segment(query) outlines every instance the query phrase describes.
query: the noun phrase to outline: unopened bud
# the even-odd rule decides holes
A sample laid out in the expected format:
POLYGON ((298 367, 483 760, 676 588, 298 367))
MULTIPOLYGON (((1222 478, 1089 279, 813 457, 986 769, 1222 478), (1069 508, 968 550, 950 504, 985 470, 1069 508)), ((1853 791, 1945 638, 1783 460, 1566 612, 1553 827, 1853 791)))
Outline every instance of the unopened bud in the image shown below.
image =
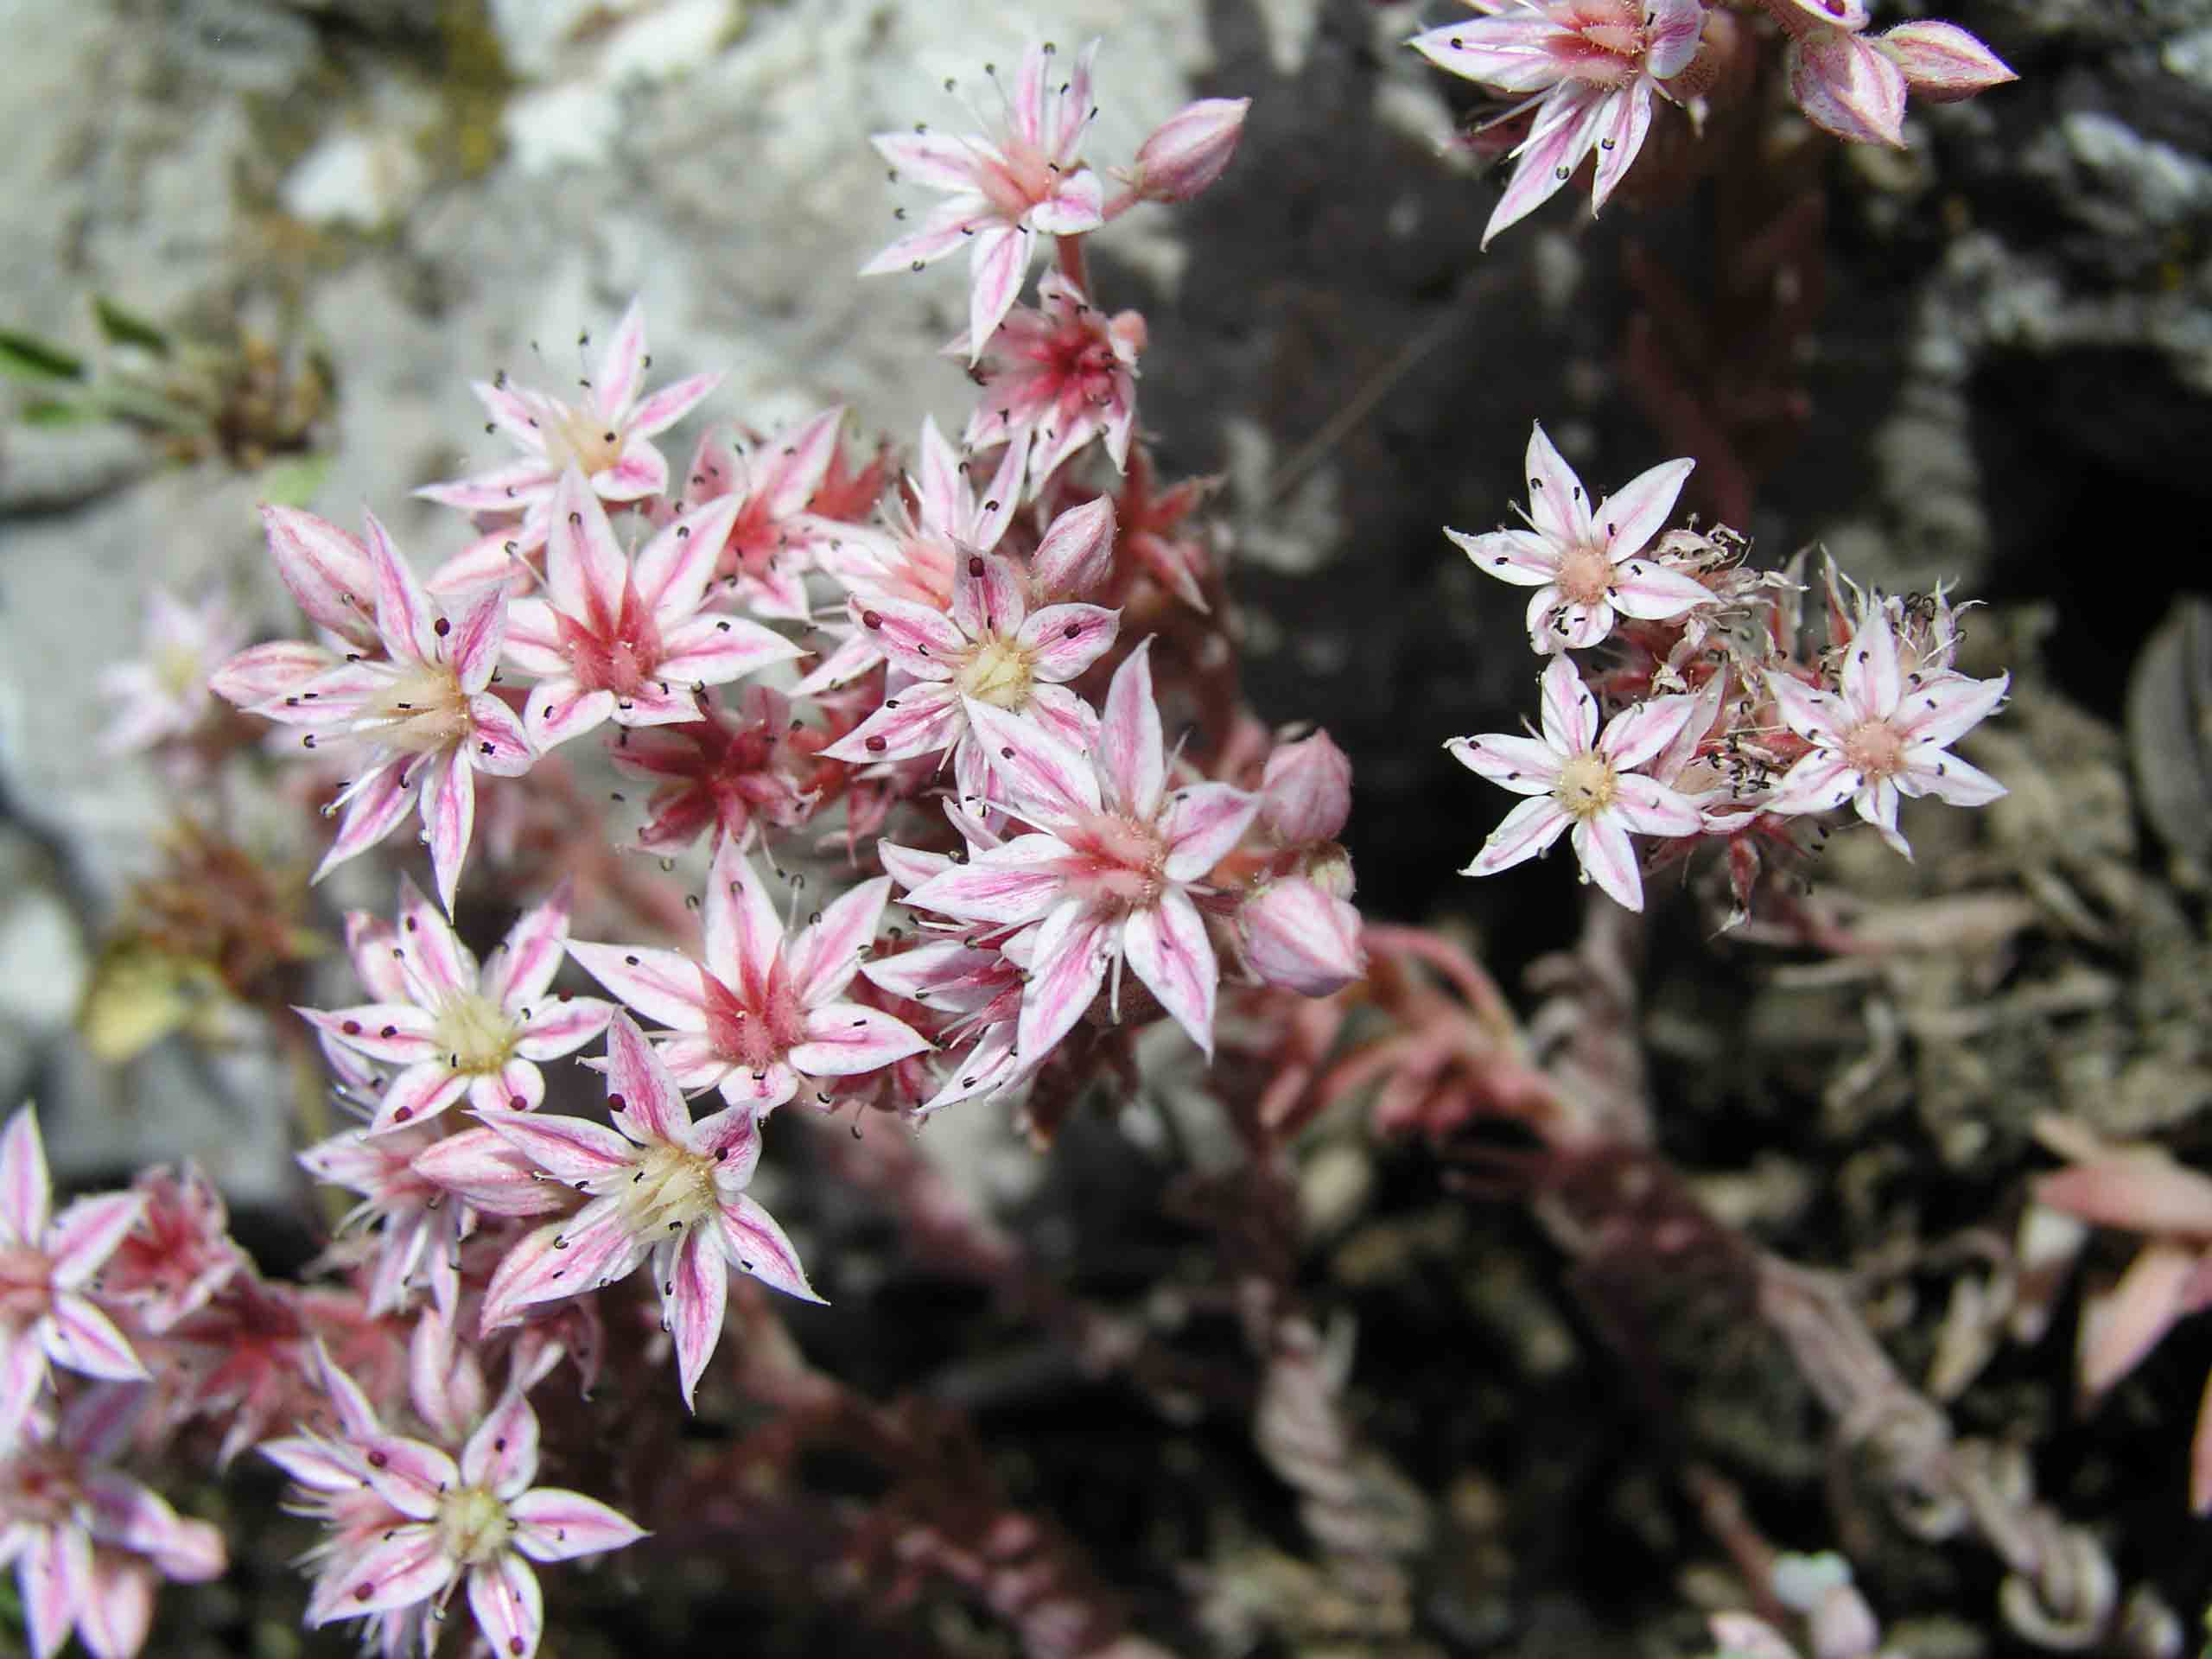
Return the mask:
POLYGON ((1789 90, 1793 100, 1814 124, 1846 141, 1902 147, 1907 86, 1902 71, 1866 37, 1838 29, 1812 31, 1792 41, 1787 58, 1789 90))
POLYGON ((1101 495, 1091 502, 1068 509, 1052 521, 1031 560, 1030 575, 1035 599, 1041 605, 1080 598, 1101 586, 1111 572, 1116 537, 1116 518, 1112 498, 1101 495))
POLYGON ((1961 101, 2018 76, 1977 37, 1954 24, 1924 20, 1899 25, 1874 38, 1874 44, 1899 68, 1913 94, 1932 102, 1961 101))
POLYGON ((1249 99, 1214 99, 1195 101, 1166 121, 1144 141, 1136 157, 1135 179, 1143 200, 1173 204, 1190 200, 1213 184, 1228 165, 1238 145, 1249 99))
POLYGON ((1348 759, 1324 730, 1302 740, 1278 745, 1269 755, 1262 775, 1261 817, 1269 833, 1283 846, 1293 847, 1337 838, 1348 818, 1351 804, 1351 767, 1348 759))
POLYGON ((1248 898, 1236 913, 1236 932, 1245 963, 1266 983, 1313 996, 1326 996, 1360 979, 1365 972, 1360 918, 1355 907, 1312 877, 1296 876, 1268 883, 1248 898))

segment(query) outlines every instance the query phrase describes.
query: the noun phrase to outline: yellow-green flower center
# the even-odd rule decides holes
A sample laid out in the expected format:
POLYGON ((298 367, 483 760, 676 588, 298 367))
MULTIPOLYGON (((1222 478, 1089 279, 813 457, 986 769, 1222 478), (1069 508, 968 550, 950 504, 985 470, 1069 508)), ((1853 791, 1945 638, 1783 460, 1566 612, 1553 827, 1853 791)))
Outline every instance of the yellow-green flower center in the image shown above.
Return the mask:
POLYGON ((1030 700, 1034 668, 1029 653, 1013 640, 994 632, 981 641, 957 677, 959 690, 967 696, 1010 712, 1026 708, 1030 700))
POLYGON ((1604 810, 1613 802, 1618 791, 1618 778, 1613 766, 1607 758, 1594 750, 1580 753, 1564 763, 1553 792, 1560 807, 1578 819, 1588 820, 1604 810))
POLYGON ((505 1551, 512 1531, 505 1503, 486 1487, 471 1486, 451 1491, 440 1500, 436 1521, 442 1550, 454 1560, 472 1566, 489 1561, 505 1551))
POLYGON ((514 1017, 495 1002, 478 994, 464 992, 447 1001, 440 1008, 434 1030, 435 1038, 455 1071, 466 1075, 495 1075, 512 1056, 519 1033, 514 1017))
POLYGON ((467 696, 453 669, 444 663, 430 662, 404 666, 362 709, 362 721, 375 724, 374 736, 390 746, 413 753, 433 753, 461 741, 471 728, 467 696))
POLYGON ((714 1177, 715 1160, 678 1146, 657 1142, 643 1149, 632 1172, 619 1179, 624 1183, 618 1192, 624 1216, 634 1236, 658 1236, 682 1230, 708 1219, 720 1208, 714 1177))
POLYGON ((540 422, 549 459, 558 467, 573 461, 588 477, 618 463, 622 448, 619 431, 607 424, 590 409, 563 406, 553 416, 540 415, 540 422))

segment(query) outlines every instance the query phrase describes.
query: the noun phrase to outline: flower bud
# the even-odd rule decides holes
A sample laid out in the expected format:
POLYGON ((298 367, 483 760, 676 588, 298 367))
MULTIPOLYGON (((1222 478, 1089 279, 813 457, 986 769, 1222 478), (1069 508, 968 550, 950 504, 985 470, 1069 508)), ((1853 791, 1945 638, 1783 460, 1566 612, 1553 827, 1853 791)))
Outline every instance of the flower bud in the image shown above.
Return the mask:
POLYGON ((1334 839, 1343 829, 1350 811, 1351 770, 1348 759, 1324 730, 1302 740, 1277 745, 1268 759, 1263 773, 1261 817, 1269 833, 1283 846, 1293 847, 1334 839))
POLYGON ((1838 29, 1812 31, 1791 42, 1786 59, 1791 98, 1812 124, 1846 141, 1902 147, 1907 87, 1903 73, 1870 39, 1838 29))
POLYGON ((1143 200, 1170 204, 1190 200, 1214 183, 1230 161, 1238 144, 1249 99, 1195 101, 1165 122, 1145 140, 1137 155, 1135 176, 1143 200))
POLYGON ((2000 84, 2017 79, 2018 76, 1978 38, 1955 25, 1933 20, 1900 24, 1875 38, 1874 44, 1897 66, 1912 93, 1932 102, 1960 101, 2000 84))
POLYGON ((1247 898, 1236 916, 1236 934, 1245 963, 1264 982, 1312 996, 1326 996, 1363 976, 1366 963, 1360 941, 1361 921, 1356 908, 1312 877, 1298 876, 1268 883, 1247 898))
POLYGON ((1116 517, 1112 498, 1101 495, 1091 502, 1068 509, 1052 520, 1031 560, 1030 575, 1034 599, 1040 604, 1079 599, 1099 588, 1111 572, 1116 538, 1116 517))

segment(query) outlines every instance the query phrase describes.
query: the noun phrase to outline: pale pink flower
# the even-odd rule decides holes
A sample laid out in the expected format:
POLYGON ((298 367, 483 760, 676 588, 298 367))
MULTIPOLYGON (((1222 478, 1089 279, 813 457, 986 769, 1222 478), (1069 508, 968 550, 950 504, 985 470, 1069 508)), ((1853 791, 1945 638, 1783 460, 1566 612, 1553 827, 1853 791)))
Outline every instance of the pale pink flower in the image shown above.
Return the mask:
POLYGON ((1965 29, 1949 23, 1929 19, 1900 23, 1874 39, 1873 44, 1901 69, 1911 93, 1931 102, 1956 102, 2018 78, 1986 44, 1965 29))
POLYGON ((343 1131, 298 1153, 298 1162, 319 1180, 360 1194, 360 1199, 334 1230, 340 1237, 357 1230, 375 1229, 374 1250, 365 1275, 368 1311, 373 1317, 394 1313, 406 1306, 416 1287, 427 1281, 435 1306, 450 1313, 460 1297, 458 1249, 476 1223, 468 1204, 454 1201, 444 1186, 416 1172, 414 1160, 442 1143, 444 1125, 434 1122, 372 1133, 362 1128, 343 1131))
POLYGON ((1091 66, 1098 47, 1094 41, 1078 54, 1071 71, 1063 76, 1050 43, 1027 49, 1001 124, 989 137, 954 138, 925 130, 875 135, 870 142, 894 169, 930 188, 950 193, 917 232, 899 239, 861 268, 862 276, 923 268, 966 245, 970 247, 969 339, 972 356, 982 350, 1020 293, 1039 235, 1076 235, 1104 224, 1103 184, 1077 153, 1092 118, 1091 66))
MULTIPOLYGON (((940 1043, 968 1042, 968 1052, 949 1068, 943 1086, 915 1112, 920 1117, 963 1101, 1005 1092, 1018 1084, 1029 1072, 1015 1051, 1034 928, 979 928, 976 924, 933 922, 925 916, 924 928, 956 936, 928 938, 893 954, 873 956, 861 966, 863 976, 880 989, 936 1012, 943 1021, 935 1029, 940 1043)), ((949 855, 910 849, 883 840, 878 846, 886 868, 908 893, 958 866, 949 855)), ((998 846, 1003 838, 955 808, 950 813, 973 849, 998 846)))
POLYGON ((757 622, 706 609, 709 583, 741 503, 733 496, 715 499, 661 528, 632 560, 621 548, 603 509, 576 468, 569 467, 556 486, 545 556, 545 594, 511 603, 504 651, 510 662, 538 678, 524 709, 525 729, 543 753, 610 721, 633 727, 680 723, 701 717, 696 692, 802 654, 797 645, 757 622))
POLYGON ((129 1659, 142 1650, 150 1627, 155 1593, 161 1581, 200 1582, 220 1577, 228 1565, 222 1535, 213 1525, 181 1517, 163 1498, 109 1464, 129 1443, 131 1427, 150 1391, 128 1383, 102 1383, 75 1395, 55 1427, 42 1411, 0 1440, 0 1565, 13 1563, 33 1659, 48 1659, 66 1647, 73 1629, 93 1659, 129 1659))
POLYGON ((1199 783, 1167 791, 1168 760, 1150 675, 1147 642, 1116 670, 1095 746, 1086 753, 1056 738, 1044 726, 969 697, 965 713, 988 749, 1010 813, 1038 830, 1016 836, 930 879, 909 896, 909 905, 953 918, 1014 928, 1037 924, 1016 1046, 1027 1064, 1037 1064, 1089 1008, 1111 970, 1124 962, 1200 1047, 1211 1056, 1219 965, 1192 891, 1242 837, 1259 810, 1257 798, 1221 783, 1199 783))
POLYGON ((926 1040, 892 1016, 842 998, 872 941, 890 891, 888 877, 865 881, 834 902, 810 924, 789 938, 765 886, 741 850, 727 840, 715 855, 704 900, 703 963, 671 950, 572 942, 569 953, 627 1007, 672 1029, 659 1040, 660 1055, 686 1091, 717 1087, 730 1103, 765 1111, 791 1099, 804 1084, 867 1072, 927 1048, 926 1040))
POLYGON ((1226 168, 1238 146, 1250 99, 1208 99, 1194 101, 1164 122, 1142 142, 1130 180, 1142 200, 1164 203, 1185 203, 1211 187, 1226 168))
POLYGON ((751 1104, 732 1105, 695 1122, 673 1076, 626 1014, 610 1026, 607 1054, 608 1104, 619 1130, 575 1117, 494 1117, 487 1124, 544 1176, 589 1196, 582 1211, 529 1235, 504 1257, 486 1292, 481 1319, 486 1332, 516 1322, 534 1305, 588 1293, 626 1276, 650 1256, 687 1407, 721 1332, 730 1266, 798 1299, 817 1302, 788 1237, 765 1209, 745 1193, 760 1153, 760 1114, 751 1104))
POLYGON ((604 1001, 550 993, 568 944, 571 898, 566 883, 519 918, 486 964, 480 964, 412 883, 403 877, 389 953, 400 971, 406 995, 336 1010, 296 1009, 327 1038, 373 1060, 403 1068, 383 1090, 368 1133, 373 1135, 440 1114, 466 1094, 478 1111, 530 1110, 543 1102, 545 1084, 537 1063, 570 1054, 602 1032, 613 1010, 604 1001))
POLYGON ((377 574, 366 546, 340 527, 304 511, 264 504, 261 508, 267 550, 277 575, 324 641, 279 640, 244 650, 213 671, 208 690, 241 708, 251 709, 295 692, 356 654, 381 655, 385 647, 376 621, 377 574))
POLYGON ((693 510, 725 499, 735 504, 735 514, 717 545, 712 573, 741 605, 760 618, 804 620, 810 616, 803 578, 823 549, 863 531, 808 510, 836 461, 845 410, 835 405, 779 435, 747 442, 725 429, 710 430, 700 441, 675 505, 693 510))
POLYGON ((728 841, 749 846, 757 825, 790 830, 805 823, 817 798, 799 780, 810 755, 793 742, 794 722, 789 699, 768 686, 746 687, 734 712, 709 704, 697 722, 627 731, 609 753, 614 766, 625 775, 655 785, 635 844, 642 849, 667 854, 689 845, 703 831, 711 833, 710 851, 728 841))
POLYGON ((1777 784, 1764 810, 1786 815, 1833 810, 1847 801, 1895 849, 1910 858, 1911 849, 1896 826, 1899 799, 1931 794, 1961 807, 1987 804, 2008 792, 1999 782, 1948 751, 1954 743, 1999 707, 2009 689, 2009 676, 1979 681, 1943 670, 1907 670, 1902 661, 1887 603, 1869 606, 1844 652, 1840 693, 1810 687, 1794 677, 1770 671, 1766 683, 1785 722, 1814 747, 1777 784))
MULTIPOLYGON (((2082 1390, 2091 1399, 2101 1397, 2133 1369, 2180 1320, 2212 1306, 2212 1176, 2179 1163, 2162 1148, 2145 1143, 2107 1145, 2072 1121, 2046 1117, 2037 1123, 2037 1137, 2070 1158, 2069 1166, 2036 1182, 2035 1202, 2092 1224, 2138 1233, 2145 1241, 2117 1282, 2093 1291, 2085 1301, 2079 1336, 2078 1361, 2082 1390)), ((2212 1513, 2212 1381, 2208 1381, 2191 1454, 2190 1507, 2198 1514, 2212 1513)))
POLYGON ((368 1637, 395 1656, 419 1639, 425 1652, 435 1643, 435 1625, 454 1591, 464 1584, 474 1624, 493 1653, 505 1659, 531 1659, 543 1635, 542 1592, 530 1561, 550 1562, 624 1548, 645 1535, 633 1522, 602 1503, 572 1491, 533 1486, 538 1459, 538 1422, 519 1387, 511 1386, 454 1456, 440 1446, 392 1433, 383 1425, 367 1395, 319 1350, 323 1385, 339 1419, 336 1434, 305 1433, 258 1448, 297 1483, 303 1510, 322 1517, 331 1534, 310 1555, 320 1564, 305 1617, 310 1628, 348 1618, 372 1621, 368 1637))
POLYGON ((144 750, 164 740, 188 735, 198 728, 213 706, 208 679, 239 652, 246 635, 226 599, 219 592, 191 606, 162 588, 147 593, 143 658, 103 668, 99 681, 101 694, 116 705, 113 720, 102 738, 102 748, 111 754, 144 750))
MULTIPOLYGON (((359 652, 280 696, 252 705, 249 712, 304 730, 303 747, 344 743, 359 749, 360 766, 328 810, 343 812, 337 838, 315 873, 317 878, 385 839, 418 804, 442 900, 449 912, 474 825, 476 772, 512 777, 527 771, 536 758, 521 721, 489 687, 504 641, 508 600, 503 588, 486 589, 454 614, 431 598, 372 515, 365 551, 374 606, 374 641, 385 654, 380 661, 359 652)), ((359 590, 350 586, 322 608, 333 615, 358 612, 359 590)), ((330 526, 320 526, 330 544, 350 540, 330 526)), ((346 637, 365 645, 358 626, 346 637)))
MULTIPOLYGON (((1007 448, 992 479, 980 492, 970 483, 965 464, 930 416, 925 417, 918 447, 917 469, 893 495, 887 530, 852 530, 817 555, 820 566, 856 598, 898 600, 944 612, 950 608, 956 572, 968 553, 993 551, 1020 506, 1025 455, 1007 448)), ((811 696, 855 680, 885 659, 874 638, 856 626, 845 632, 839 645, 793 690, 797 696, 811 696)))
MULTIPOLYGON (((986 747, 966 715, 970 703, 982 703, 1040 722, 1065 742, 1082 748, 1093 739, 1098 717, 1067 684, 1089 669, 1113 644, 1118 633, 1119 612, 1077 601, 1031 608, 1020 570, 1004 556, 977 552, 967 554, 956 577, 950 613, 888 599, 855 599, 850 609, 863 634, 874 639, 899 673, 902 682, 868 719, 823 753, 830 758, 861 765, 952 752, 957 787, 964 799, 988 796, 991 770, 986 747)), ((1111 543, 1111 501, 1102 499, 1064 515, 1054 529, 1084 517, 1092 527, 1087 533, 1111 543)))
POLYGON ((1446 71, 1525 99, 1507 114, 1535 109, 1533 128, 1514 153, 1519 164, 1483 232, 1483 245, 1555 194, 1593 149, 1598 154, 1592 211, 1600 211, 1641 149, 1651 122, 1654 92, 1691 64, 1698 51, 1706 13, 1700 0, 1467 0, 1482 16, 1426 31, 1407 42, 1446 71))
POLYGON ((684 416, 720 384, 721 374, 694 375, 642 397, 643 375, 648 362, 643 303, 634 299, 602 353, 594 377, 583 384, 589 397, 573 404, 548 393, 510 387, 503 374, 495 383, 474 383, 472 388, 499 428, 526 451, 524 459, 469 478, 423 487, 416 495, 472 513, 521 516, 521 523, 499 539, 514 543, 513 552, 527 553, 545 541, 557 480, 573 465, 588 479, 595 499, 614 505, 635 502, 664 492, 667 486, 667 462, 650 440, 684 416))
POLYGON ((15 1441, 48 1379, 49 1364, 102 1379, 141 1380, 148 1375, 128 1341, 84 1291, 143 1213, 147 1198, 139 1192, 103 1194, 78 1200, 56 1216, 52 1211, 52 1188, 35 1111, 29 1104, 15 1112, 0 1140, 0 1446, 15 1441))
POLYGON ((1445 746, 1458 760, 1481 776, 1528 798, 1511 811, 1462 874, 1478 876, 1494 874, 1539 855, 1568 830, 1585 875, 1629 910, 1643 909, 1643 884, 1631 835, 1682 836, 1697 833, 1702 822, 1694 803, 1636 770, 1663 752, 1696 712, 1698 698, 1689 696, 1652 697, 1618 715, 1599 734, 1597 702, 1571 659, 1554 657, 1541 677, 1541 737, 1494 734, 1452 740, 1445 746))
POLYGON ((1897 61, 1881 49, 1877 41, 1851 29, 1816 25, 1794 36, 1786 54, 1786 70, 1791 99, 1812 124, 1846 141, 1901 147, 1909 83, 1897 61))
POLYGON ((135 1321, 146 1331, 159 1334, 200 1307, 235 1274, 249 1267, 245 1255, 229 1236, 227 1209, 219 1191, 196 1166, 188 1162, 179 1173, 159 1167, 141 1172, 132 1189, 145 1198, 144 1207, 102 1270, 102 1294, 130 1306, 135 1321))
MULTIPOLYGON (((1092 305, 1074 283, 1056 270, 1039 280, 1038 308, 1014 308, 982 350, 977 373, 982 389, 963 437, 969 449, 982 451, 1006 443, 1020 452, 1029 493, 1037 494, 1053 471, 1095 438, 1103 437, 1116 472, 1125 470, 1135 420, 1136 364, 1147 340, 1143 319, 1132 310, 1109 317, 1092 305)), ((964 336, 946 348, 953 353, 974 356, 964 336)))
POLYGON ((1238 906, 1234 928, 1243 962, 1262 982, 1315 997, 1330 995, 1363 977, 1366 969, 1361 918, 1348 899, 1349 862, 1340 858, 1327 861, 1319 871, 1265 880, 1255 885, 1238 906))
POLYGON ((1672 512, 1694 462, 1682 458, 1647 470, 1592 510, 1578 476, 1537 424, 1524 454, 1529 495, 1526 529, 1475 534, 1445 531, 1478 569, 1516 586, 1535 587, 1526 616, 1531 645, 1540 655, 1596 645, 1610 635, 1618 614, 1649 620, 1675 617, 1714 597, 1696 578, 1669 567, 1646 551, 1672 512))

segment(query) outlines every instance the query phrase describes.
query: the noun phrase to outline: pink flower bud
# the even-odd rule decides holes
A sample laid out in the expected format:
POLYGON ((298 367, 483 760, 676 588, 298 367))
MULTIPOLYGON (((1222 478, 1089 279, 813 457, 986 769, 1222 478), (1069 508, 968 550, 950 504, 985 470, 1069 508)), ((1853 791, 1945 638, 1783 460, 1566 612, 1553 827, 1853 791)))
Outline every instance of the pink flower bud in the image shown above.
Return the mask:
POLYGON ((1277 745, 1268 759, 1263 773, 1262 817, 1266 827, 1281 845, 1294 847, 1335 838, 1343 829, 1350 811, 1351 770, 1348 759, 1324 730, 1302 740, 1277 745))
POLYGON ((1902 146, 1907 87, 1903 72, 1867 38, 1840 29, 1814 30, 1791 42, 1787 59, 1790 95, 1802 112, 1816 125, 1845 141, 1902 146))
POLYGON ((1099 588, 1111 573, 1116 537, 1116 517, 1112 498, 1101 495, 1091 502, 1068 509, 1052 520, 1031 560, 1030 574, 1034 599, 1040 604, 1079 599, 1099 588))
POLYGON ((1266 983, 1313 996, 1327 996, 1361 978, 1366 969, 1358 912, 1320 880, 1302 875, 1269 883, 1249 896, 1236 914, 1236 932, 1245 963, 1266 983))
POLYGON ((1162 124, 1142 143, 1136 160, 1136 180, 1143 200, 1173 204, 1190 200, 1214 183, 1231 160, 1240 138, 1249 99, 1215 99, 1195 101, 1162 124))
POLYGON ((1932 102, 1960 101, 2018 77, 1986 45, 1961 28, 1942 22, 1922 21, 1900 25, 1875 38, 1875 45, 1899 67, 1912 93, 1932 102))

